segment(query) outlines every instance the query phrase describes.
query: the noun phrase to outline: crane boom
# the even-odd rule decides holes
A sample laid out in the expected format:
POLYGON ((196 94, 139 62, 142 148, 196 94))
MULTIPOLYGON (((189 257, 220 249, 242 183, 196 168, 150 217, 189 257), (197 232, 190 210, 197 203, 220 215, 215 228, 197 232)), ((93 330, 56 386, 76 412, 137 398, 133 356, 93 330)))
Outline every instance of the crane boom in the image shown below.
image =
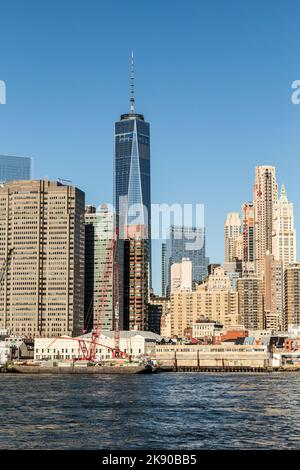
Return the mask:
POLYGON ((96 351, 103 324, 103 319, 105 312, 105 308, 107 304, 108 292, 108 284, 110 279, 112 279, 113 289, 113 299, 112 303, 113 317, 114 339, 113 358, 118 358, 127 357, 127 354, 120 350, 119 316, 119 269, 116 260, 117 232, 118 231, 114 230, 110 244, 107 248, 105 263, 98 303, 98 310, 96 318, 96 324, 93 329, 91 341, 88 347, 83 339, 79 341, 80 347, 83 354, 83 360, 94 361, 96 360, 96 351))

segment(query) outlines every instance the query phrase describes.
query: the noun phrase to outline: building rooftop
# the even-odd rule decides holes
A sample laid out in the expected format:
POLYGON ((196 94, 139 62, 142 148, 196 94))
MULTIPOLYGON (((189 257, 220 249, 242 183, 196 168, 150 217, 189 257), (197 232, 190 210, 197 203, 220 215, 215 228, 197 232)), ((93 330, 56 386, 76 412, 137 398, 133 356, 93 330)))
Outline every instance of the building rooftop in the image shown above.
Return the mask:
MULTIPOLYGON (((148 331, 137 331, 133 330, 133 331, 122 330, 121 332, 120 330, 120 338, 131 338, 135 336, 141 336, 145 338, 146 339, 151 339, 156 341, 160 341, 162 338, 161 336, 155 333, 148 331)), ((100 334, 100 336, 105 336, 109 338, 113 338, 114 336, 114 331, 107 330, 103 330, 100 334)), ((92 334, 91 332, 88 333, 80 336, 80 338, 90 338, 92 334)))

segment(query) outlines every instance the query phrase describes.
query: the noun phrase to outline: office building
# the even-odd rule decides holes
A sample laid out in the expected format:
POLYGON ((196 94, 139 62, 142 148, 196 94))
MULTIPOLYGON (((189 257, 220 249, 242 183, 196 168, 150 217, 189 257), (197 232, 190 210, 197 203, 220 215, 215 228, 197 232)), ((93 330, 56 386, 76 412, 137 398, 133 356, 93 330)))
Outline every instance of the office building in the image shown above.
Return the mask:
POLYGON ((112 212, 108 211, 107 206, 103 205, 98 212, 90 206, 86 206, 85 219, 85 329, 90 330, 97 325, 106 330, 110 330, 114 329, 113 318, 113 240, 114 216, 112 212))
MULTIPOLYGON (((137 256, 146 264, 140 268, 144 274, 148 270, 147 277, 149 286, 151 286, 151 200, 150 181, 150 125, 145 120, 143 115, 135 112, 134 79, 134 65, 132 56, 131 63, 131 79, 130 112, 126 114, 122 114, 119 121, 115 123, 115 153, 114 176, 114 205, 116 209, 116 228, 118 232, 117 260, 119 267, 119 284, 120 326, 125 329, 136 322, 128 317, 131 307, 128 303, 130 295, 124 290, 129 288, 128 281, 124 276, 135 270, 135 266, 125 266, 125 261, 136 259, 131 250, 143 251, 137 256), (139 239, 135 244, 130 236, 126 243, 126 254, 124 242, 129 225, 144 227, 142 231, 145 243, 139 239)), ((144 320, 138 321, 140 326, 145 324, 144 320)), ((140 303, 140 299, 136 299, 136 303, 140 303)))
POLYGON ((16 180, 30 180, 32 177, 32 159, 28 157, 20 157, 12 156, 0 155, 0 184, 16 180))
POLYGON ((284 277, 284 328, 286 332, 291 325, 300 325, 300 263, 296 263, 285 268, 284 277))
POLYGON ((166 243, 166 253, 168 270, 167 271, 167 279, 168 293, 170 293, 170 288, 171 266, 173 263, 180 262, 184 258, 189 258, 192 263, 192 275, 193 287, 198 283, 204 280, 208 273, 209 258, 206 257, 205 252, 205 228, 203 227, 172 226, 168 229, 166 243))
POLYGON ((264 284, 263 279, 252 274, 238 279, 237 284, 239 303, 239 313, 241 324, 248 329, 264 329, 264 284))
POLYGON ((37 336, 79 335, 83 328, 84 306, 84 193, 77 188, 46 180, 34 180, 32 181, 17 181, 11 182, 0 188, 0 259, 2 263, 7 261, 7 267, 0 291, 0 328, 10 328, 14 335, 37 336))
POLYGON ((267 252, 265 257, 264 278, 264 328, 269 330, 273 330, 277 331, 279 326, 279 316, 277 306, 277 280, 278 282, 277 273, 277 264, 275 259, 273 255, 267 252))

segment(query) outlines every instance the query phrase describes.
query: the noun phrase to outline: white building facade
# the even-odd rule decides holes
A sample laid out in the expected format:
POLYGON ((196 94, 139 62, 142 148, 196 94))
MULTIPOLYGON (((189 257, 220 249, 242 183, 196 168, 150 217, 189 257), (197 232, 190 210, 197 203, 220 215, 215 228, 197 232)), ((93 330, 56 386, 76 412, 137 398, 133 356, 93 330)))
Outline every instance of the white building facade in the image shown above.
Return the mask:
POLYGON ((289 202, 284 185, 282 185, 281 194, 274 208, 274 225, 273 248, 273 253, 276 260, 283 262, 283 267, 286 268, 287 266, 296 262, 296 232, 294 218, 294 210, 293 203, 289 202))
MULTIPOLYGON (((66 337, 61 337, 56 339, 50 338, 35 338, 34 351, 34 361, 45 360, 75 360, 83 357, 78 340, 85 340, 88 348, 92 334, 87 334, 76 338, 66 337)), ((151 332, 135 331, 120 331, 120 350, 133 358, 137 358, 152 354, 155 350, 156 341, 161 341, 161 336, 151 332)), ((112 354, 115 343, 113 331, 103 331, 100 335, 97 341, 96 356, 96 361, 107 360, 112 358, 112 354)))
POLYGON ((185 291, 192 292, 192 261, 188 258, 182 258, 182 261, 171 264, 171 294, 178 291, 185 291))

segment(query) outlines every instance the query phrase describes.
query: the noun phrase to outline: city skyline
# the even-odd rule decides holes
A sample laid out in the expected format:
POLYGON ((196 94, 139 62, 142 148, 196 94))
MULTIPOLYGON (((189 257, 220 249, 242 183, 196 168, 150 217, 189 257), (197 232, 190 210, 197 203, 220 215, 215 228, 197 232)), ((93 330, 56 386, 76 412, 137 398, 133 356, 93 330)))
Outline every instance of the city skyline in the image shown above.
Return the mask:
POLYGON ((47 455, 50 463, 117 465, 138 468, 142 465, 195 465, 212 462, 211 456, 231 461, 235 451, 251 451, 252 462, 261 461, 260 450, 267 450, 265 461, 275 452, 300 449, 300 193, 299 188, 300 70, 298 57, 300 1, 189 0, 147 1, 63 0, 0 0, 0 375, 1 424, 0 447, 10 458, 23 452, 41 465, 47 455))
MULTIPOLYGON (((3 64, 1 75, 7 86, 7 103, 0 107, 1 153, 34 157, 36 178, 66 178, 85 192, 87 202, 97 206, 104 202, 112 201, 112 182, 113 152, 112 145, 113 123, 117 115, 127 111, 129 81, 128 66, 131 49, 135 52, 137 81, 136 94, 138 106, 152 126, 152 201, 160 203, 204 203, 207 240, 207 254, 213 262, 223 262, 223 224, 228 211, 240 211, 240 201, 251 200, 254 167, 258 165, 276 165, 279 187, 285 183, 290 201, 294 202, 296 227, 299 228, 298 211, 300 199, 297 189, 297 139, 300 108, 291 103, 291 82, 298 77, 296 11, 300 8, 296 4, 289 14, 283 6, 276 5, 264 31, 257 27, 255 43, 251 44, 253 20, 258 20, 258 8, 262 19, 260 25, 265 23, 268 12, 267 6, 258 7, 258 1, 245 9, 236 2, 225 8, 219 1, 220 10, 190 2, 194 14, 192 31, 184 24, 185 37, 180 40, 173 36, 178 27, 187 17, 178 2, 174 2, 169 37, 177 46, 178 55, 166 56, 170 44, 162 30, 156 39, 154 33, 140 45, 136 40, 136 33, 143 30, 139 24, 134 34, 129 34, 117 50, 117 38, 127 23, 124 19, 108 30, 104 22, 113 15, 113 6, 101 6, 101 13, 95 1, 84 15, 82 23, 90 25, 89 34, 79 40, 72 31, 71 23, 80 24, 82 10, 77 4, 72 11, 70 23, 57 19, 57 6, 39 10, 37 2, 32 2, 19 25, 24 38, 22 45, 11 37, 9 55, 1 40, 0 48, 3 64), (41 56, 33 46, 36 32, 41 35, 45 59, 41 61, 41 56), (19 56, 27 53, 31 51, 29 69, 21 73, 22 61, 19 56), (58 53, 56 46, 67 31, 71 37, 58 53), (277 34, 282 17, 289 26, 288 33, 277 34), (224 56, 215 61, 221 38, 224 56), (106 33, 112 40, 110 48, 102 40, 106 33), (263 72, 258 78, 253 70, 263 64, 263 72), (49 40, 42 32, 43 27, 47 33, 56 30, 57 38, 51 32, 49 40), (214 39, 210 35, 213 19, 216 23, 214 39), (175 184, 161 184, 161 180, 168 181, 171 174, 175 184), (235 43, 235 34, 239 35, 241 45, 235 43), (231 65, 223 74, 226 61, 231 65), (52 28, 54 20, 58 22, 58 28, 52 28), (260 51, 254 46, 260 41, 260 51), (232 110, 229 117, 227 112, 229 105, 232 110), (73 159, 80 163, 72 166, 73 159), (224 15, 230 22, 223 22, 224 15), (179 162, 176 169, 173 161, 179 162)), ((160 292, 160 263, 161 247, 153 244, 153 287, 160 292)), ((12 6, 4 6, 3 11, 5 19, 2 34, 7 34, 14 18, 12 6)), ((159 19, 151 11, 149 21, 161 28, 170 12, 163 4, 159 19)), ((124 14, 126 19, 134 14, 135 1, 124 14)), ((67 1, 60 9, 69 12, 67 1)), ((145 13, 145 7, 140 5, 141 12, 145 13)))

